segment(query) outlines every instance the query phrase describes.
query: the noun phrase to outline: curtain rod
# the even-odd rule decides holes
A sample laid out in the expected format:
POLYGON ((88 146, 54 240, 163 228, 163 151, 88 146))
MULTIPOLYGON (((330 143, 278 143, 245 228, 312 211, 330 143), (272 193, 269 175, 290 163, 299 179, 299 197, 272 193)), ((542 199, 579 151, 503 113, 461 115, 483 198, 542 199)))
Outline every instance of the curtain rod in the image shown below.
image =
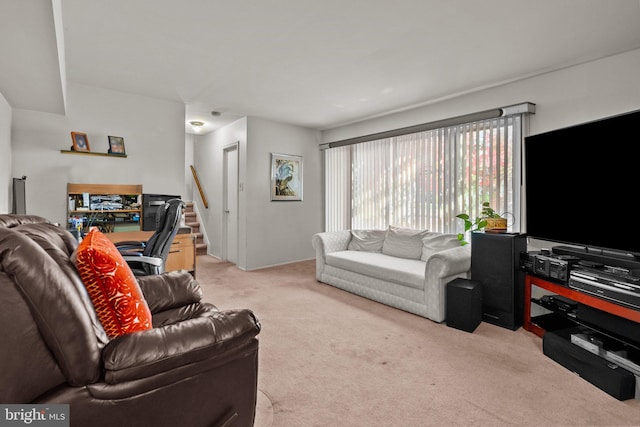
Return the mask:
POLYGON ((491 119, 518 114, 531 113, 535 113, 535 104, 528 102, 479 112, 478 112, 416 125, 376 133, 337 141, 319 145, 321 150, 388 138, 446 127, 478 121, 491 119))

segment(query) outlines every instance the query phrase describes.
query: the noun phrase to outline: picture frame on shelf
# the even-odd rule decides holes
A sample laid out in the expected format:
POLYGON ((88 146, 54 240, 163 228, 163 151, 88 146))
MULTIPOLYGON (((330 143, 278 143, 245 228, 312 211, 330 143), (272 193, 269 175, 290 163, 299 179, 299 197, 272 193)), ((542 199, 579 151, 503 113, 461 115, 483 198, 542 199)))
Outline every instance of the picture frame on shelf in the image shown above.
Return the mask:
POLYGON ((72 149, 73 151, 90 152, 90 147, 87 135, 86 133, 77 132, 73 131, 71 134, 73 144, 72 149))
POLYGON ((303 160, 302 156, 271 153, 271 201, 302 201, 303 193, 303 160))
POLYGON ((126 154, 124 142, 124 138, 123 137, 115 136, 108 136, 109 145, 109 149, 108 153, 115 154, 126 154))

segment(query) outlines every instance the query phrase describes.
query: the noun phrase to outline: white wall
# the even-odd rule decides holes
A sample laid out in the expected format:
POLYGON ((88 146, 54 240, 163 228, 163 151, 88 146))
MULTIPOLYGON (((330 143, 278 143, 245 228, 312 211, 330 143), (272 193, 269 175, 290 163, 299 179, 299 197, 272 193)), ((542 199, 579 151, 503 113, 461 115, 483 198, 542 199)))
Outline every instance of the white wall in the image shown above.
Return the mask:
POLYGON ((12 158, 11 135, 11 127, 12 109, 2 94, 0 92, 0 213, 10 213, 12 200, 11 194, 12 188, 12 158))
POLYGON ((239 196, 238 248, 239 252, 237 266, 242 269, 249 270, 306 259, 314 258, 314 253, 311 244, 311 236, 322 229, 321 161, 316 132, 310 129, 253 117, 241 119, 223 128, 206 135, 196 137, 194 149, 194 159, 199 177, 209 203, 209 209, 204 209, 194 187, 194 198, 201 222, 206 230, 210 254, 220 257, 223 227, 222 203, 223 191, 223 150, 232 144, 239 143, 239 183, 242 187, 239 196), (271 152, 303 156, 303 202, 271 202, 270 197, 270 166, 271 152))
POLYGON ((322 184, 321 155, 318 145, 318 137, 315 131, 310 129, 257 118, 250 117, 248 123, 248 134, 247 167, 248 173, 245 181, 247 233, 247 269, 313 258, 315 254, 311 244, 312 235, 322 230, 323 205, 322 184), (271 153, 303 156, 303 201, 270 201, 271 153))
POLYGON ((375 119, 323 131, 321 137, 322 143, 330 142, 442 119, 528 101, 536 104, 536 114, 531 117, 530 134, 538 133, 633 110, 640 108, 640 49, 534 77, 437 103, 375 119))
POLYGON ((184 164, 185 160, 184 104, 150 98, 111 90, 69 83, 67 97, 67 112, 66 116, 23 110, 14 110, 12 124, 13 176, 27 176, 26 187, 26 203, 27 213, 42 216, 52 221, 64 223, 66 219, 66 183, 142 184, 144 193, 181 194, 185 188, 184 164), (83 132, 87 134, 92 152, 108 152, 108 135, 123 137, 128 158, 67 154, 61 154, 60 149, 69 150, 71 146, 70 131, 83 132))
POLYGON ((184 201, 191 201, 195 200, 193 190, 194 192, 194 182, 193 175, 190 168, 191 165, 194 165, 194 149, 195 135, 191 134, 185 133, 185 146, 184 181, 184 189, 181 193, 184 201))

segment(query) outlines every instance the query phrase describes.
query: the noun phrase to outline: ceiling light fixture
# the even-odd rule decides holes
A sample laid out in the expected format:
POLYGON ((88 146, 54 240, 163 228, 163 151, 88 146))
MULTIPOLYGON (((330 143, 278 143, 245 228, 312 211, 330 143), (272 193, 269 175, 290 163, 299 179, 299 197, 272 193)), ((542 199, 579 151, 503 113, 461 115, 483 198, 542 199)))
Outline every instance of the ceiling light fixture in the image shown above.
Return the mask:
POLYGON ((200 127, 204 126, 205 123, 201 121, 190 121, 189 124, 195 127, 200 127))

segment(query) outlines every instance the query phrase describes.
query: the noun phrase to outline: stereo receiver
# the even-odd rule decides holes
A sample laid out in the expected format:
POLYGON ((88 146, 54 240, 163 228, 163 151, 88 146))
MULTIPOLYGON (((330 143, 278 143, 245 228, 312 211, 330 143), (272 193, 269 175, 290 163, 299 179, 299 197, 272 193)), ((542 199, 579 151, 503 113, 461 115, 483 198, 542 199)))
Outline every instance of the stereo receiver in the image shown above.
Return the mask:
POLYGON ((571 268, 581 260, 577 257, 568 255, 557 255, 547 251, 540 252, 533 252, 523 253, 521 257, 521 267, 526 271, 540 277, 549 278, 567 285, 571 268))

